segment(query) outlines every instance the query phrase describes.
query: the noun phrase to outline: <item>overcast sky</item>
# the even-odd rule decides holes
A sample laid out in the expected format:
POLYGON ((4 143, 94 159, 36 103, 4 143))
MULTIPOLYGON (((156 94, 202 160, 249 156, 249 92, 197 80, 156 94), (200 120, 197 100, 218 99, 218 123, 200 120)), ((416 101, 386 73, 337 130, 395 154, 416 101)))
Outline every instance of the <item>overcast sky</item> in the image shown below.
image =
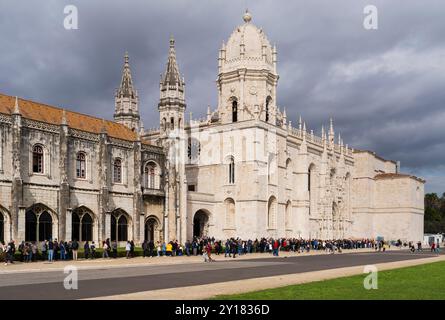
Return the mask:
POLYGON ((427 180, 426 192, 445 193, 445 37, 445 1, 390 0, 305 0, 125 0, 50 0, 34 1, 0 0, 0 92, 18 96, 105 118, 112 119, 114 108, 114 92, 120 81, 124 53, 128 49, 134 82, 139 93, 141 114, 146 128, 158 126, 159 76, 165 69, 170 35, 175 37, 180 72, 185 74, 187 107, 197 117, 205 116, 207 105, 216 106, 217 57, 220 45, 242 21, 243 11, 248 7, 257 26, 262 27, 271 42, 277 45, 279 79, 277 102, 281 108, 286 107, 288 118, 296 125, 300 113, 316 134, 333 116, 336 132, 340 131, 346 143, 355 148, 373 150, 385 158, 401 161, 402 171, 420 176, 427 180), (79 11, 79 29, 67 31, 63 28, 64 7, 69 4, 76 5, 79 11), (363 25, 363 8, 370 3, 379 9, 378 30, 364 30, 363 25))

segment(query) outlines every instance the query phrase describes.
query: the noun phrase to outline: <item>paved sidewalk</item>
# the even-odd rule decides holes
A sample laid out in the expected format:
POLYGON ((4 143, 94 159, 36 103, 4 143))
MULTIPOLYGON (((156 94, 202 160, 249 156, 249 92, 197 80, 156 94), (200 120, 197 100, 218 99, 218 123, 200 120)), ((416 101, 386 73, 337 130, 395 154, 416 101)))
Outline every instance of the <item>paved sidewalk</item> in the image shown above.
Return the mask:
MULTIPOLYGON (((0 265, 0 274, 4 274, 30 272, 35 272, 58 271, 63 270, 65 266, 76 266, 80 270, 99 269, 104 267, 109 268, 134 267, 147 266, 172 265, 178 265, 182 264, 203 262, 202 256, 185 256, 167 257, 151 257, 149 258, 137 257, 129 259, 125 258, 107 259, 97 258, 99 259, 83 259, 76 261, 71 260, 65 261, 46 262, 42 261, 28 263, 16 262, 7 266, 2 263, 0 265)), ((234 259, 229 257, 225 258, 223 254, 218 256, 214 254, 211 257, 217 261, 229 261, 257 259, 271 259, 276 258, 272 254, 266 253, 254 253, 238 256, 234 259)), ((280 257, 287 257, 321 255, 325 255, 330 254, 323 251, 311 251, 307 253, 280 252, 280 257)), ((355 249, 353 250, 345 250, 340 254, 345 254, 369 252, 375 252, 375 249, 355 249)), ((388 250, 406 252, 396 248, 392 248, 388 250)), ((334 253, 337 255, 340 253, 334 253)))
MULTIPOLYGON (((126 294, 98 297, 89 300, 183 300, 184 298, 188 300, 197 300, 208 299, 216 296, 223 295, 237 294, 281 287, 317 281, 321 281, 325 280, 362 274, 364 266, 356 266, 352 267, 348 267, 309 272, 268 277, 254 278, 243 280, 223 282, 210 284, 148 291, 126 294), (186 297, 183 292, 187 292, 186 297)), ((441 261, 445 261, 445 255, 437 257, 375 264, 378 270, 381 271, 430 263, 441 261)))

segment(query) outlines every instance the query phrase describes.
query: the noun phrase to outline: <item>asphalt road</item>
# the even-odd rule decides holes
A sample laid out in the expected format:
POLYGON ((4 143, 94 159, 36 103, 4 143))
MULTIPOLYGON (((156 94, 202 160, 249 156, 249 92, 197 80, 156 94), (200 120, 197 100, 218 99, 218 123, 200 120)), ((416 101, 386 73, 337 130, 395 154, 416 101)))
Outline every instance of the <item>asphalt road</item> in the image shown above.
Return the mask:
MULTIPOLYGON (((436 256, 426 252, 413 254, 403 251, 389 251, 382 253, 360 253, 325 255, 300 256, 281 258, 239 260, 227 258, 227 260, 210 263, 192 263, 179 265, 116 267, 111 268, 101 267, 94 269, 79 271, 79 281, 77 290, 65 290, 63 280, 66 275, 60 270, 52 271, 6 274, 0 274, 0 300, 21 299, 77 299, 98 297, 162 289, 206 284, 230 281, 298 273, 372 264, 432 257, 436 256)), ((183 296, 186 300, 186 292, 183 296)))

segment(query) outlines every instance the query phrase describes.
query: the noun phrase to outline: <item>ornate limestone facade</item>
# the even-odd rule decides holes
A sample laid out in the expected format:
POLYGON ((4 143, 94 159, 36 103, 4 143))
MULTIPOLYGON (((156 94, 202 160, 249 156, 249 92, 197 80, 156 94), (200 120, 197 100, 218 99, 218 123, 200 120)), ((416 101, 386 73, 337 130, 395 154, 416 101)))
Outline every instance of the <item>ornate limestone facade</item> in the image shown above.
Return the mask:
POLYGON ((382 236, 388 239, 421 240, 423 235, 423 206, 424 180, 400 173, 396 162, 383 159, 368 151, 352 150, 336 132, 332 118, 317 137, 300 118, 295 128, 277 103, 277 48, 271 45, 264 32, 252 23, 252 16, 246 11, 243 24, 237 27, 219 52, 217 81, 218 103, 214 111, 210 106, 204 119, 186 121, 185 81, 176 62, 175 40, 171 38, 166 70, 161 77, 158 109, 160 116, 160 129, 145 131, 140 120, 138 95, 132 80, 128 54, 125 55, 121 83, 115 94, 115 121, 108 121, 33 102, 0 94, 0 240, 35 241, 51 238, 101 241, 108 238, 123 241, 130 239, 140 242, 145 239, 186 241, 194 236, 211 236, 222 239, 233 236, 252 239, 262 237, 349 238, 382 236))

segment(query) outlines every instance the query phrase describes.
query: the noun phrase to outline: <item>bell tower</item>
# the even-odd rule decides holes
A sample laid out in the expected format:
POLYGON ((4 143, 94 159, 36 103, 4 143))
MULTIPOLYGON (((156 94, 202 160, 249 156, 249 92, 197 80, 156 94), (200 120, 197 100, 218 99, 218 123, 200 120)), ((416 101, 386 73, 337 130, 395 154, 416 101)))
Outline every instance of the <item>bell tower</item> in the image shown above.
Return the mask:
POLYGON ((139 133, 140 125, 140 118, 138 104, 138 94, 133 85, 130 67, 129 62, 129 58, 128 53, 125 53, 123 72, 120 87, 116 90, 115 99, 115 107, 114 120, 119 123, 125 125, 134 131, 139 133))
POLYGON ((170 37, 170 43, 169 54, 165 73, 161 75, 160 88, 160 100, 158 105, 158 109, 160 114, 160 137, 170 134, 169 133, 173 130, 179 130, 184 128, 184 115, 186 107, 185 98, 185 82, 183 77, 181 77, 176 59, 175 45, 175 41, 173 37, 170 37))
POLYGON ((161 75, 160 88, 160 100, 158 104, 158 108, 160 116, 160 127, 159 142, 163 147, 167 156, 165 167, 165 191, 166 193, 164 219, 164 240, 177 240, 182 243, 186 242, 187 226, 186 204, 187 198, 186 190, 187 185, 185 171, 185 145, 184 122, 184 115, 186 107, 185 98, 185 85, 184 78, 180 76, 179 69, 176 59, 175 44, 175 40, 171 36, 168 59, 165 73, 161 75))
POLYGON ((277 52, 276 47, 271 45, 262 29, 257 28, 252 22, 252 16, 247 10, 243 17, 244 23, 236 28, 231 35, 227 43, 223 43, 219 52, 217 85, 218 89, 218 105, 219 117, 222 123, 229 123, 254 119, 259 119, 275 125, 278 112, 276 105, 276 88, 279 77, 276 70, 277 58, 277 52))

